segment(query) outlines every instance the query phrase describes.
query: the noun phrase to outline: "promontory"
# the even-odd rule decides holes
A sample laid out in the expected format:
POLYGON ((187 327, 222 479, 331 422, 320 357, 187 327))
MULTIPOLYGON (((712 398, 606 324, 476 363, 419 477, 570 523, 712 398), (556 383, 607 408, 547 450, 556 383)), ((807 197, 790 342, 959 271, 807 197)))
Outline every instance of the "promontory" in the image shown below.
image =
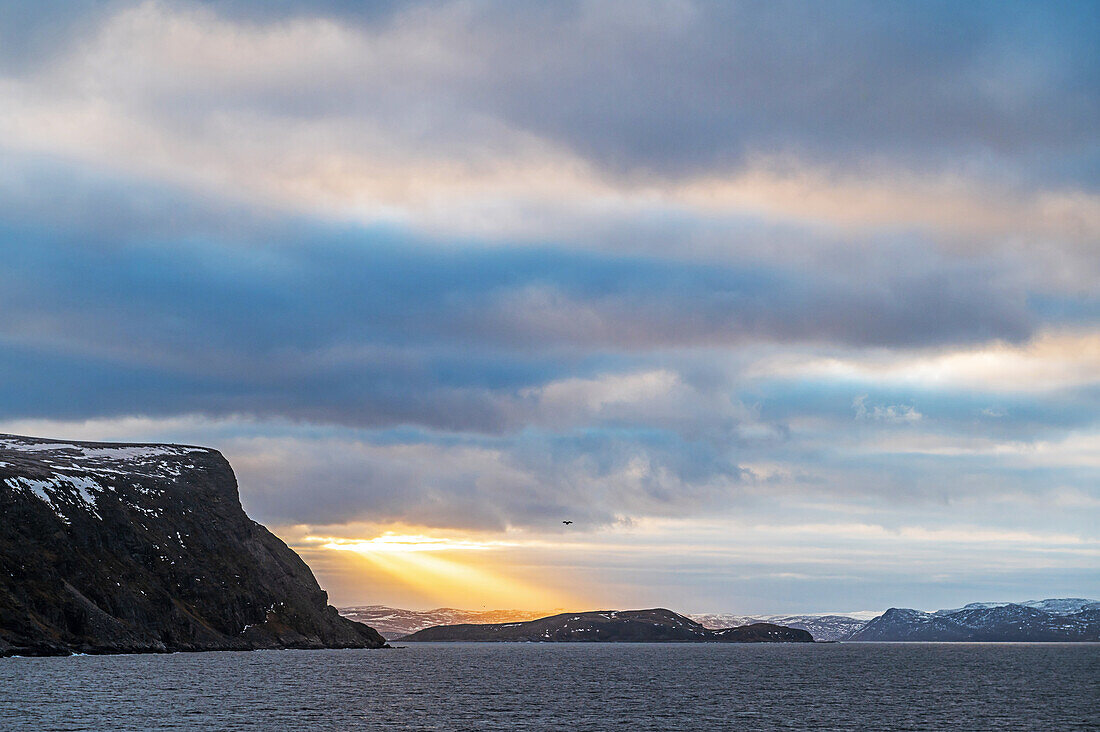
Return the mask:
POLYGON ((233 471, 225 458, 215 450, 181 445, 72 442, 0 434, 0 655, 241 650, 268 648, 377 648, 386 642, 373 628, 338 616, 307 565, 286 544, 243 512, 233 471))

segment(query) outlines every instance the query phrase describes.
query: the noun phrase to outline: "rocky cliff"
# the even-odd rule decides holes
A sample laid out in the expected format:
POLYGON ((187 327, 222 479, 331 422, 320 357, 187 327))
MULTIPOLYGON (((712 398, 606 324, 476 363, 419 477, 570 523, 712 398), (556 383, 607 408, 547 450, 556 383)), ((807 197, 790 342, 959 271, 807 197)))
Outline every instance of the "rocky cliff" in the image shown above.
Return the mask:
POLYGON ((0 646, 0 655, 231 650, 267 648, 370 648, 384 646, 383 638, 368 626, 340 617, 306 565, 288 546, 244 513, 231 467, 218 451, 178 445, 132 445, 59 441, 0 435, 0 646))
POLYGON ((813 642, 813 637, 807 631, 763 623, 711 631, 689 618, 665 609, 628 611, 603 611, 560 614, 532 621, 489 624, 466 624, 426 628, 403 638, 408 641, 597 642, 813 642))

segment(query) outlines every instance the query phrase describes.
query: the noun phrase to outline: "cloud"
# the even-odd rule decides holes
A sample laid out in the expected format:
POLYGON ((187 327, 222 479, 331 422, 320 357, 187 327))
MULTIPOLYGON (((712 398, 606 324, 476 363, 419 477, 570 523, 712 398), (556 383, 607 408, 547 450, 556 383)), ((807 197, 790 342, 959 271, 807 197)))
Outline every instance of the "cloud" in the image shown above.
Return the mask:
MULTIPOLYGON (((1066 390, 1096 385, 1100 379, 1100 335, 1090 330, 1047 329, 1020 343, 994 341, 971 346, 920 352, 873 352, 852 358, 838 358, 783 360, 760 365, 758 373, 766 372, 774 376, 822 378, 925 388, 980 389, 987 392, 1015 393, 1066 390)), ((988 416, 1004 416, 986 410, 988 416)))
POLYGON ((922 420, 924 416, 911 405, 873 405, 868 408, 867 401, 868 395, 860 395, 853 400, 853 406, 855 410, 857 419, 869 419, 899 423, 913 423, 922 420))
MULTIPOLYGON (((972 553, 934 547, 971 544, 1007 575, 1035 580, 1047 568, 1080 581, 1083 562, 1055 537, 1095 537, 1099 397, 1095 282, 1100 278, 1100 148, 1096 8, 1078 4, 806 5, 692 2, 467 3, 125 2, 0 6, 0 419, 8 429, 49 436, 214 443, 234 461, 249 511, 281 526, 400 525, 500 534, 560 531, 563 514, 608 531, 643 532, 606 550, 604 569, 665 571, 676 588, 690 553, 695 591, 740 582, 802 582, 889 554, 874 582, 917 585, 939 572, 967 590, 977 582, 972 553), (659 539, 662 519, 693 531, 662 562, 630 551, 659 539)), ((592 587, 625 585, 593 569, 592 587)))
MULTIPOLYGON (((1092 242, 1100 230, 1094 127, 1097 80, 1085 73, 1092 49, 1079 8, 977 8, 921 12, 854 5, 846 12, 820 13, 812 29, 786 27, 783 13, 772 7, 704 3, 652 4, 612 13, 605 4, 579 3, 553 10, 495 4, 434 3, 372 13, 345 12, 337 5, 248 13, 241 6, 149 3, 110 6, 89 17, 81 43, 58 44, 59 53, 0 80, 0 126, 7 149, 54 155, 249 202, 371 224, 396 223, 429 232, 523 240, 554 236, 582 239, 595 227, 622 227, 645 216, 703 219, 755 215, 825 230, 924 232, 947 250, 993 252, 1027 258, 1036 247, 1046 252, 1043 277, 1081 289, 1100 271, 1092 242), (867 44, 867 35, 897 40, 867 44), (611 105, 604 89, 617 90, 611 105)), ((610 236, 621 248, 635 237, 610 236)))
MULTIPOLYGON (((247 504, 263 520, 284 524, 298 523, 330 525, 361 521, 497 531, 513 527, 556 529, 564 515, 591 526, 609 525, 625 515, 685 515, 736 493, 741 472, 714 455, 707 461, 689 465, 684 443, 666 435, 592 434, 522 435, 515 439, 485 441, 435 440, 428 436, 345 435, 316 440, 302 435, 281 437, 251 436, 228 439, 221 447, 234 464, 247 504)), ((697 449, 695 459, 705 456, 697 449)))
POLYGON ((412 423, 435 427, 498 430, 523 417, 502 402, 518 392, 574 377, 573 390, 615 360, 614 371, 642 371, 626 362, 660 350, 742 348, 762 344, 844 344, 851 347, 957 344, 996 337, 1018 342, 1035 327, 1023 289, 1001 275, 968 263, 930 261, 898 271, 893 257, 870 258, 857 271, 835 262, 833 268, 702 262, 541 246, 506 247, 432 240, 401 229, 345 227, 218 202, 170 188, 140 189, 116 179, 43 168, 25 180, 9 172, 5 189, 16 193, 0 206, 0 249, 6 265, 0 273, 0 367, 12 375, 5 407, 11 417, 54 405, 68 416, 184 412, 241 413, 366 425, 412 423), (55 217, 36 184, 48 185, 65 204, 55 217))

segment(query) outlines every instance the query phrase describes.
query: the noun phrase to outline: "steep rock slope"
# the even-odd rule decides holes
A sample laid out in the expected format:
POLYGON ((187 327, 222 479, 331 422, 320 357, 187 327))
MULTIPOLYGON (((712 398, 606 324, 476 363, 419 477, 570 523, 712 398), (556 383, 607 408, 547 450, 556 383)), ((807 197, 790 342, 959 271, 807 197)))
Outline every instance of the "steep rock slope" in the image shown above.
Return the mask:
POLYGON ((813 637, 807 631, 763 623, 711 631, 689 618, 665 609, 629 611, 601 611, 561 614, 532 621, 475 625, 469 624, 427 628, 405 637, 403 641, 497 641, 520 642, 813 642, 813 637))
POLYGON ((386 642, 374 629, 338 616, 306 564, 279 539, 244 514, 230 464, 215 450, 177 445, 132 445, 59 441, 0 435, 0 636, 0 655, 255 649, 259 648, 380 647, 386 642))

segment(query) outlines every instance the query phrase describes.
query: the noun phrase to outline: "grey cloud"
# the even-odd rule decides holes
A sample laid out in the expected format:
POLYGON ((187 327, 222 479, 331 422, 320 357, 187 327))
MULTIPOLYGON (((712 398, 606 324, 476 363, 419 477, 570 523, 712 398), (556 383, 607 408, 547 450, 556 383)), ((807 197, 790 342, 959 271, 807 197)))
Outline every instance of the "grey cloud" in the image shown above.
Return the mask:
MULTIPOLYGON (((567 402, 532 406, 522 394, 556 381, 661 370, 672 351, 714 348, 724 361, 751 348, 932 347, 998 338, 1020 341, 1044 322, 1029 310, 1028 290, 998 261, 936 257, 911 244, 894 242, 843 257, 777 258, 772 262, 709 263, 543 247, 495 247, 428 240, 396 230, 347 228, 300 220, 159 187, 49 165, 20 177, 12 166, 0 174, 0 392, 0 416, 81 418, 135 414, 241 414, 374 428, 416 424, 430 429, 498 434, 533 424, 556 428, 584 418, 603 425, 653 422, 684 435, 694 430, 719 444, 757 420, 735 404, 716 416, 709 403, 734 385, 696 371, 664 406, 618 404, 592 411, 567 402), (675 404, 707 406, 708 419, 677 421, 675 404)), ((750 428, 781 438, 783 419, 750 428)), ((850 416, 850 393, 838 409, 850 416)))
MULTIPOLYGON (((855 158, 896 157, 908 167, 955 167, 961 155, 965 166, 1010 166, 1014 175, 1032 174, 1041 165, 1046 175, 1097 184, 1097 138, 1093 120, 1100 115, 1100 58, 1088 30, 1100 27, 1096 12, 1079 5, 936 4, 919 6, 848 3, 828 5, 731 3, 637 4, 580 3, 546 7, 486 4, 469 13, 439 13, 455 25, 428 29, 454 56, 473 60, 480 73, 465 78, 442 66, 399 82, 426 85, 432 92, 417 98, 449 99, 444 111, 497 115, 513 126, 557 140, 596 162, 622 172, 638 169, 674 174, 736 167, 752 154, 793 154, 844 166, 855 158)), ((438 16, 412 13, 402 22, 434 22, 438 16)))
MULTIPOLYGON (((1094 5, 1077 3, 928 3, 917 5, 871 3, 637 3, 577 2, 549 4, 483 3, 382 4, 366 13, 343 3, 312 4, 172 3, 161 7, 184 15, 198 7, 246 30, 281 29, 287 21, 330 17, 353 33, 365 33, 346 54, 280 60, 277 72, 179 73, 169 69, 105 68, 115 79, 104 87, 123 107, 156 115, 164 127, 193 132, 235 113, 289 121, 316 119, 342 124, 345 147, 375 149, 379 127, 417 153, 432 149, 462 154, 503 144, 502 128, 527 133, 565 146, 613 174, 655 173, 669 176, 729 171, 756 155, 791 156, 845 169, 892 159, 895 167, 975 173, 1005 182, 1095 188, 1100 158, 1094 121, 1100 114, 1100 60, 1094 39, 1100 20, 1094 5)), ((110 3, 80 17, 88 36, 121 4, 110 3)), ((46 24, 17 14, 5 20, 11 34, 46 24)))
POLYGON ((641 439, 637 435, 579 431, 536 438, 448 445, 425 442, 372 444, 368 442, 256 439, 228 443, 223 449, 236 467, 248 504, 265 520, 281 523, 342 524, 352 522, 398 522, 458 528, 499 530, 511 526, 556 528, 561 516, 571 516, 591 527, 612 523, 624 516, 688 515, 706 504, 728 500, 737 494, 743 471, 725 457, 699 445, 686 445, 672 436, 655 433, 641 439))
MULTIPOLYGON (((339 422, 428 421, 435 426, 497 428, 509 423, 494 392, 535 386, 575 368, 579 359, 600 354, 642 354, 656 349, 741 346, 751 343, 836 343, 854 346, 923 346, 1026 337, 1034 326, 1023 292, 981 269, 912 265, 899 272, 892 257, 866 262, 861 273, 817 276, 762 267, 737 268, 534 249, 445 249, 384 234, 351 235, 304 228, 264 248, 218 245, 97 247, 87 240, 41 230, 9 229, 0 236, 6 268, 0 275, 0 333, 9 343, 9 365, 39 363, 32 373, 82 371, 84 378, 56 380, 73 387, 98 378, 110 381, 111 363, 135 375, 94 396, 147 393, 151 408, 265 413, 339 422)), ((38 397, 24 388, 8 402, 24 407, 62 395, 38 397)), ((97 400, 82 388, 70 398, 73 405, 97 400)))

